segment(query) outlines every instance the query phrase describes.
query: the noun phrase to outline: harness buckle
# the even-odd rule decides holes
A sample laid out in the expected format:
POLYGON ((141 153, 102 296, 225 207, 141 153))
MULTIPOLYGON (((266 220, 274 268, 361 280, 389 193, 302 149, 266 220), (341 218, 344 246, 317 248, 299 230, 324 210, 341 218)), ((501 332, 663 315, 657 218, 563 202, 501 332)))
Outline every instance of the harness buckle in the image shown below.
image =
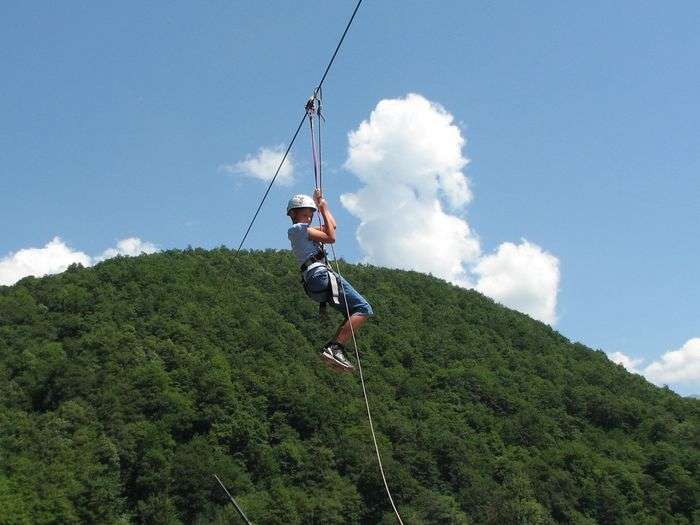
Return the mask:
POLYGON ((311 265, 315 263, 326 259, 327 255, 324 250, 319 250, 317 253, 311 256, 300 266, 300 270, 303 274, 311 265))

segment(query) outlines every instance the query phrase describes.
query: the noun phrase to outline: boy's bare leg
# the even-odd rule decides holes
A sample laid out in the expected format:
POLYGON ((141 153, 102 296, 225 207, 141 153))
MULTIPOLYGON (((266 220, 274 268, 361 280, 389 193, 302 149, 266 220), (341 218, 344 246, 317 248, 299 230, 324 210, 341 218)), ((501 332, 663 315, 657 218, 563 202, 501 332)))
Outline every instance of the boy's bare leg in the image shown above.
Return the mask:
POLYGON ((368 318, 368 316, 361 314, 353 314, 340 327, 336 336, 336 341, 345 346, 351 338, 354 330, 355 334, 368 318))

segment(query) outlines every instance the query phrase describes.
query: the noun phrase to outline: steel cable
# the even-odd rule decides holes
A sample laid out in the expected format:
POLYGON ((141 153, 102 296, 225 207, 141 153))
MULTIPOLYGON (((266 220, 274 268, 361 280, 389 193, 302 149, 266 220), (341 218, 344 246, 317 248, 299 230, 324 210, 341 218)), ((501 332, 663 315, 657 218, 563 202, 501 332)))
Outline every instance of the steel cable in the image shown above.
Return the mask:
MULTIPOLYGON (((303 116, 276 170, 274 175, 269 184, 242 239, 239 244, 235 255, 238 255, 274 183, 302 127, 307 115, 306 110, 303 116)), ((322 88, 324 82, 336 58, 346 36, 363 1, 359 0, 358 1, 352 14, 325 70, 320 81, 314 90, 312 98, 316 98, 322 88)))

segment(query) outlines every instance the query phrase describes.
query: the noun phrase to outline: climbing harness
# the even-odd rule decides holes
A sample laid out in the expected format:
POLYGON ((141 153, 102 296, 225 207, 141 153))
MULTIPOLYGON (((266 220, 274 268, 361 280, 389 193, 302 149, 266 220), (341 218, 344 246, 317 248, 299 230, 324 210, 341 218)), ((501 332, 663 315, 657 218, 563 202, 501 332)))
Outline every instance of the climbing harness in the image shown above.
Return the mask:
MULTIPOLYGON (((326 251, 322 249, 314 255, 310 257, 300 266, 301 276, 301 282, 307 295, 313 299, 313 294, 318 294, 325 293, 332 303, 338 305, 340 304, 340 290, 338 277, 328 263, 326 251), (308 287, 306 280, 306 276, 307 272, 321 266, 325 267, 328 278, 328 285, 325 290, 312 291, 308 287)), ((327 314, 327 306, 328 300, 324 300, 319 303, 319 315, 323 317, 327 314)))

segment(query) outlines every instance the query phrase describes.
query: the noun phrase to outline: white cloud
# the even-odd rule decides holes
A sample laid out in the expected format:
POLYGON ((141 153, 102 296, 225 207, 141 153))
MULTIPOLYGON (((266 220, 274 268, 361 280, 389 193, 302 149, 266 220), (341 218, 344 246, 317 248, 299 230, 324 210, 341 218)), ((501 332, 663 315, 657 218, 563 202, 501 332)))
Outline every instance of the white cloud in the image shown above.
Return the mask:
POLYGON ((678 386, 685 385, 696 388, 700 385, 700 338, 690 338, 680 349, 667 352, 647 366, 642 368, 643 358, 635 358, 620 352, 615 352, 608 354, 609 360, 622 365, 630 372, 645 376, 647 380, 658 385, 671 385, 678 386))
POLYGON ((368 186, 409 188, 417 200, 422 201, 435 199, 440 191, 444 193, 451 205, 456 207, 466 204, 472 197, 467 178, 462 172, 468 162, 462 152, 465 141, 459 128, 453 124, 454 118, 441 106, 432 102, 417 94, 410 94, 402 99, 386 99, 379 102, 367 121, 363 121, 357 129, 349 134, 349 155, 345 166, 368 186))
POLYGON ((643 370, 643 374, 652 382, 656 384, 686 384, 690 386, 700 384, 700 338, 690 338, 680 349, 667 352, 658 360, 653 362, 643 370))
POLYGON ((403 99, 382 100, 358 129, 350 133, 348 156, 345 166, 365 184, 358 192, 340 196, 342 204, 361 221, 357 231, 357 238, 368 262, 393 267, 429 272, 456 283, 468 284, 468 263, 474 262, 480 254, 479 242, 466 221, 445 211, 441 197, 445 197, 451 207, 460 207, 471 200, 468 178, 461 172, 468 162, 461 152, 465 142, 458 127, 453 124, 453 117, 442 108, 419 95, 412 94, 403 99))
POLYGON ((494 254, 482 257, 473 270, 479 277, 476 288, 480 292, 507 306, 529 314, 534 318, 549 324, 556 323, 556 308, 560 277, 558 259, 535 244, 524 240, 518 245, 508 242, 502 243, 494 254))
POLYGON ((96 258, 96 262, 118 256, 137 256, 141 254, 149 254, 154 253, 159 250, 155 245, 149 242, 143 241, 139 238, 131 237, 118 241, 116 246, 105 250, 100 256, 96 258))
POLYGON ((621 352, 613 352, 608 354, 608 358, 615 363, 623 366, 628 372, 640 374, 641 372, 636 368, 645 360, 642 358, 634 358, 625 354, 621 352))
POLYGON ((385 266, 429 272, 462 286, 470 287, 478 276, 477 289, 510 307, 518 309, 542 321, 553 323, 556 318, 556 304, 560 277, 558 259, 527 240, 518 245, 503 243, 493 255, 482 256, 479 238, 459 211, 473 199, 469 181, 463 172, 469 162, 463 152, 466 141, 451 115, 443 107, 416 94, 410 94, 403 98, 382 100, 356 130, 349 132, 348 158, 344 166, 364 184, 357 192, 341 195, 341 202, 349 212, 361 220, 356 235, 367 262, 385 266))
POLYGON ((85 266, 91 265, 91 258, 85 253, 73 250, 58 237, 54 238, 42 248, 26 248, 10 254, 0 260, 0 285, 10 285, 29 275, 40 276, 63 272, 73 263, 79 263, 85 266))
POLYGON ((46 275, 64 272, 72 263, 78 263, 86 267, 116 255, 137 255, 141 253, 152 253, 158 249, 152 244, 136 238, 129 238, 118 241, 117 246, 107 250, 97 257, 92 257, 83 252, 74 250, 58 237, 54 238, 42 248, 27 248, 9 254, 0 260, 0 285, 10 285, 27 276, 31 275, 40 277, 46 275))
POLYGON ((358 242, 365 253, 367 262, 395 268, 411 269, 433 274, 461 285, 468 285, 468 274, 464 264, 477 258, 480 252, 478 239, 473 235, 467 222, 443 211, 441 203, 436 199, 420 201, 403 189, 396 188, 390 193, 395 197, 406 192, 406 198, 397 200, 378 210, 371 208, 390 194, 380 195, 367 186, 355 194, 341 195, 341 201, 350 212, 362 218, 356 234, 358 242))
MULTIPOLYGON (((229 173, 249 176, 269 182, 273 177, 284 155, 285 147, 281 145, 272 148, 264 147, 260 148, 256 156, 247 155, 245 159, 230 165, 221 166, 221 169, 229 173)), ((292 184, 294 180, 293 174, 294 168, 291 154, 286 158, 284 163, 280 169, 276 182, 282 185, 287 186, 292 184)))

